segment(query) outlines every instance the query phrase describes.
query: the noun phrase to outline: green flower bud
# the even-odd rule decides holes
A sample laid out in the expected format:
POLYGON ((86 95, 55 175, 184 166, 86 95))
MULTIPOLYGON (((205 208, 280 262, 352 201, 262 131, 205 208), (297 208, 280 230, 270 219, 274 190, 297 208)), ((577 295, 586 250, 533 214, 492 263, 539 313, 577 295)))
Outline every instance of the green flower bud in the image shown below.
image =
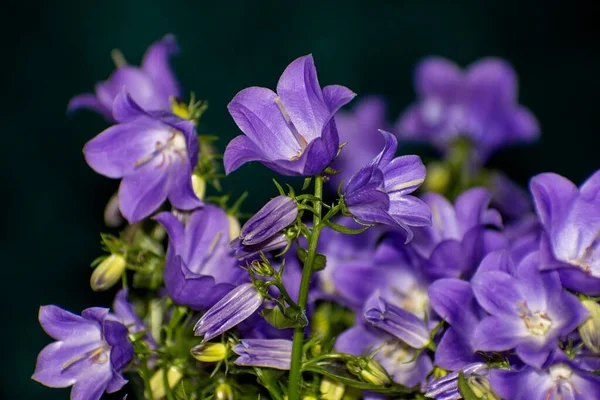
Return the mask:
POLYGON ((98 265, 94 270, 91 276, 90 281, 91 288, 95 291, 103 291, 110 288, 121 279, 122 274, 125 269, 127 264, 125 259, 122 255, 116 254, 111 254, 98 265))
POLYGON ((191 176, 193 190, 196 196, 200 199, 204 199, 204 198, 206 191, 206 182, 204 178, 199 175, 195 173, 191 176))
POLYGON ((353 361, 349 361, 346 365, 349 371, 360 377, 366 382, 376 385, 386 386, 391 384, 392 380, 386 370, 382 367, 380 363, 373 359, 361 357, 353 361))
POLYGON ((345 385, 337 381, 334 381, 327 378, 323 378, 320 385, 321 398, 324 400, 342 400, 345 390, 345 385))
POLYGON ((467 383, 475 396, 480 399, 493 400, 502 400, 499 396, 494 393, 490 386, 488 377, 480 376, 476 375, 467 379, 467 383))
POLYGON ((232 400, 234 399, 233 390, 231 386, 227 383, 225 382, 221 382, 216 386, 215 391, 215 400, 232 400))
MULTIPOLYGON (((164 378, 165 371, 163 369, 159 369, 150 379, 150 388, 152 392, 152 397, 157 400, 164 398, 166 394, 164 383, 165 379, 164 378)), ((170 389, 176 386, 183 377, 182 373, 177 367, 171 366, 166 373, 167 373, 167 381, 170 389)))
POLYGON ((225 344, 219 343, 205 343, 194 346, 190 350, 190 352, 193 357, 199 361, 204 362, 217 362, 225 359, 227 355, 228 348, 225 344))
POLYGON ((451 176, 450 172, 448 168, 445 164, 438 162, 432 162, 427 167, 427 176, 424 182, 423 187, 426 191, 432 191, 440 193, 444 193, 448 188, 448 187, 451 182, 451 176))
POLYGON ((263 257, 259 260, 255 260, 251 263, 250 267, 255 274, 261 276, 270 277, 274 275, 275 271, 267 259, 263 257))
POLYGON ((582 303, 588 310, 590 314, 588 318, 579 326, 578 330, 585 346, 596 353, 600 353, 600 305, 596 302, 592 300, 583 300, 582 303))

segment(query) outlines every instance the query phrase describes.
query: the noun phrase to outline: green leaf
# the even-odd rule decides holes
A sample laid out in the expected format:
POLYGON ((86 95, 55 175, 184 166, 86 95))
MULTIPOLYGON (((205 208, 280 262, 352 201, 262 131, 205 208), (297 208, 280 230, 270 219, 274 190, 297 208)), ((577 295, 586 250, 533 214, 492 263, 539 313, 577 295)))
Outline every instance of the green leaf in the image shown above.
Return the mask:
POLYGON ((349 228, 345 226, 331 222, 332 221, 327 221, 326 225, 330 227, 332 229, 338 232, 346 234, 359 234, 364 232, 369 229, 372 225, 366 226, 364 228, 356 229, 349 228))
MULTIPOLYGON (((313 272, 315 271, 319 271, 325 269, 326 265, 326 257, 322 254, 317 253, 315 256, 313 267, 313 272)), ((304 266, 305 265, 308 253, 306 249, 302 248, 297 248, 297 256, 304 266)))
POLYGON ((301 191, 307 190, 310 185, 312 181, 312 177, 309 177, 305 178, 301 191))
POLYGON ((303 311, 295 308, 286 307, 283 311, 281 307, 276 307, 272 309, 265 309, 260 313, 268 323, 278 329, 295 328, 300 328, 306 326, 308 323, 307 317, 303 311))
POLYGON ((463 400, 481 400, 475 394, 472 390, 467 381, 462 371, 459 373, 458 380, 458 389, 463 398, 463 400))

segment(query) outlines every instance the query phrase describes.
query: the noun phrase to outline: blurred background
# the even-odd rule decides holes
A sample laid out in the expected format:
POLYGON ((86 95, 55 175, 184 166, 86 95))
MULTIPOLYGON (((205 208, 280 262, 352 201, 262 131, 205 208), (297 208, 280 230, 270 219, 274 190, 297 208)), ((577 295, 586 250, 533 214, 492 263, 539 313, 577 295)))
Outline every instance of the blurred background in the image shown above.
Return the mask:
MULTIPOLYGON (((464 66, 482 57, 494 54, 512 62, 520 77, 520 102, 530 108, 542 124, 542 138, 536 145, 503 150, 490 162, 524 186, 532 174, 552 170, 579 183, 599 167, 598 94, 600 90, 600 51, 596 37, 600 29, 590 4, 549 1, 346 0, 342 1, 161 1, 155 0, 45 1, 12 2, 12 10, 3 13, 2 91, 0 112, 3 141, 0 172, 2 176, 2 306, 0 399, 67 399, 69 390, 49 390, 30 380, 38 351, 51 341, 37 324, 38 306, 52 303, 76 312, 93 305, 109 305, 115 292, 96 294, 89 289, 90 262, 101 254, 99 233, 109 231, 103 224, 103 208, 118 183, 93 173, 83 160, 81 146, 108 125, 99 115, 85 111, 67 116, 66 105, 71 96, 91 90, 97 81, 106 79, 114 67, 109 52, 119 47, 131 64, 138 64, 147 46, 167 33, 175 33, 183 51, 172 63, 184 89, 211 103, 204 117, 199 131, 220 136, 219 149, 239 133, 225 107, 238 90, 253 85, 274 87, 283 68, 296 57, 309 53, 314 54, 321 84, 345 84, 360 95, 380 94, 388 101, 390 122, 414 99, 412 76, 415 63, 426 55, 443 55, 464 66)), ((225 185, 226 192, 239 194, 248 189, 250 196, 244 211, 252 212, 275 193, 267 168, 251 164, 234 173, 225 185)))

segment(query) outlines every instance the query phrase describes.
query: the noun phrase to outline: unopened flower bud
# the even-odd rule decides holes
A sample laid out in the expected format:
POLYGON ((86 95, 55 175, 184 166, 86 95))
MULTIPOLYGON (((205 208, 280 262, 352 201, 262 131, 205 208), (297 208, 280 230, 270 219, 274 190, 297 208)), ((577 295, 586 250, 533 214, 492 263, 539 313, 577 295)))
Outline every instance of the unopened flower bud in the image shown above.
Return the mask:
POLYGON ((587 347, 595 353, 600 353, 600 306, 596 301, 590 300, 583 300, 582 303, 587 309, 590 315, 578 329, 582 340, 586 347, 587 347))
POLYGON ((342 400, 345 390, 345 385, 337 381, 331 380, 327 378, 323 378, 321 382, 320 387, 321 396, 323 400, 342 400))
POLYGON ((190 351, 192 356, 199 361, 204 362, 217 362, 225 359, 227 355, 228 349, 226 345, 221 343, 205 343, 194 346, 190 351))
POLYGON ((241 229, 241 227, 238 218, 232 215, 228 214, 229 228, 229 234, 230 240, 233 240, 239 237, 241 229))
POLYGON ((126 260, 122 255, 116 254, 111 254, 98 265, 94 270, 91 276, 90 281, 91 288, 95 291, 103 291, 110 288, 119 281, 126 266, 126 260))
POLYGON ((275 271, 267 259, 263 257, 259 260, 254 260, 250 265, 251 270, 257 275, 262 276, 269 277, 274 275, 275 271))
POLYGON ((196 196, 200 199, 204 199, 204 197, 206 193, 206 182, 203 177, 195 173, 191 176, 193 190, 196 196))
POLYGON ((486 376, 475 375, 467 380, 469 386, 475 396, 480 399, 495 400, 502 400, 499 396, 494 393, 490 386, 489 378, 486 376))
POLYGON ((376 385, 386 386, 390 384, 392 380, 387 372, 380 363, 373 359, 365 358, 359 358, 355 361, 351 361, 347 363, 347 367, 350 372, 361 377, 366 382, 376 385))
MULTIPOLYGON (((152 377, 150 380, 150 388, 152 392, 152 397, 157 400, 165 397, 166 393, 164 385, 164 378, 165 370, 159 369, 152 377)), ((171 366, 166 373, 167 375, 167 381, 170 389, 176 386, 183 377, 182 373, 177 367, 171 366)))
POLYGON ((231 386, 227 383, 225 382, 221 382, 216 386, 215 391, 215 400, 232 400, 234 399, 233 390, 231 386))

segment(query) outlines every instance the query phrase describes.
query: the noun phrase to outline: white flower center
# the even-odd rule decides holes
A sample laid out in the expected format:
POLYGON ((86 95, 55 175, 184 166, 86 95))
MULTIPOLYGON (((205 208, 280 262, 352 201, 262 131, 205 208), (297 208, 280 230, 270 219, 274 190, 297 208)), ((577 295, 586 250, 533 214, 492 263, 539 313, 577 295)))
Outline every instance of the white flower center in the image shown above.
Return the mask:
POLYGON ((555 382, 561 382, 570 379, 573 373, 571 368, 567 365, 562 363, 552 365, 549 370, 551 378, 555 382))
POLYGON ((519 306, 520 310, 519 316, 520 316, 529 332, 530 333, 536 336, 542 336, 546 334, 552 325, 552 321, 548 315, 544 312, 539 311, 533 312, 527 306, 526 302, 522 302, 519 306))
POLYGON ((183 164, 187 159, 187 148, 186 139, 181 131, 174 129, 169 130, 170 135, 166 141, 157 140, 155 144, 155 150, 135 162, 135 166, 138 167, 147 163, 154 159, 158 160, 155 167, 158 168, 168 167, 179 158, 183 164))
POLYGON ((393 339, 385 342, 380 349, 378 354, 386 359, 386 360, 395 364, 404 364, 409 362, 413 360, 414 356, 414 350, 407 345, 400 341, 395 339, 393 339))

